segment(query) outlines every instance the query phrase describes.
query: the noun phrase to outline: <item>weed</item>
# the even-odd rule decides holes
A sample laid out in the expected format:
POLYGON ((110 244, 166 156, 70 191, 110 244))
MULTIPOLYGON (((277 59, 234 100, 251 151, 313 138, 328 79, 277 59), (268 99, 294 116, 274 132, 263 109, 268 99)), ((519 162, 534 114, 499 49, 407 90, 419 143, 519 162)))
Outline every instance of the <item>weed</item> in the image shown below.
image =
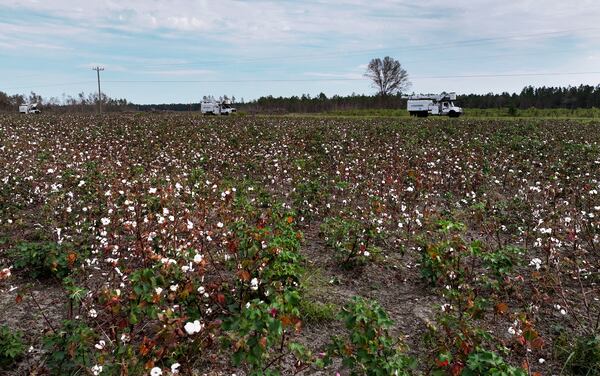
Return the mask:
POLYGON ((6 325, 2 325, 0 328, 0 366, 4 367, 8 367, 22 357, 25 352, 25 345, 20 331, 13 331, 6 325))
POLYGON ((358 297, 354 297, 339 314, 339 318, 344 322, 346 328, 349 332, 346 338, 337 336, 332 338, 332 342, 328 347, 325 356, 316 363, 321 366, 327 366, 332 364, 333 358, 337 357, 341 358, 343 366, 349 369, 351 375, 410 375, 415 361, 404 353, 401 341, 390 336, 389 330, 393 324, 388 315, 376 301, 371 301, 358 297))

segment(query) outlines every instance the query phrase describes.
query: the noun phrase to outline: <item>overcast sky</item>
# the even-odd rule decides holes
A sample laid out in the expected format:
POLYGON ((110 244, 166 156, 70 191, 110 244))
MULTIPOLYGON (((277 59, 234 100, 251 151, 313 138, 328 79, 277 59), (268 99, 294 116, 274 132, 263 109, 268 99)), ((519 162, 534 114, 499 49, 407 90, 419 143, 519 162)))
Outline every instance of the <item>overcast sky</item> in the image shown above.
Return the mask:
POLYGON ((231 95, 248 100, 264 95, 341 94, 375 92, 362 74, 370 58, 389 55, 399 60, 411 76, 411 92, 455 91, 460 93, 519 92, 523 86, 600 84, 600 0, 465 0, 391 1, 387 0, 309 1, 246 1, 120 0, 68 1, 0 0, 0 91, 19 94, 34 91, 46 97, 97 91, 95 73, 90 67, 98 65, 106 68, 101 74, 103 91, 112 97, 125 98, 137 103, 198 102, 203 95, 231 95))

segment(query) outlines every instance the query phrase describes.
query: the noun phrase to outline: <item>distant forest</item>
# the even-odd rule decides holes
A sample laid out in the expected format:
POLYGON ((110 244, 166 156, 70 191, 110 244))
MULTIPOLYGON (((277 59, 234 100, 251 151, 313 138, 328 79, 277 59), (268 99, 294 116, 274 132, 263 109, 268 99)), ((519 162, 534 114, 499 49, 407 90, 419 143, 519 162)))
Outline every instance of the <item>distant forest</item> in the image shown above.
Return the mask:
MULTIPOLYGON (((537 88, 530 86, 525 87, 520 93, 480 94, 458 95, 456 102, 460 107, 467 108, 487 109, 492 108, 511 108, 520 109, 537 108, 541 109, 554 108, 563 108, 567 109, 600 107, 600 86, 581 85, 577 87, 543 87, 537 88)), ((387 96, 388 97, 360 95, 326 97, 322 92, 319 96, 313 97, 306 95, 300 97, 294 96, 288 98, 282 97, 262 97, 254 101, 238 106, 243 110, 250 112, 292 113, 297 112, 321 112, 360 109, 406 109, 406 101, 401 95, 387 96)))
MULTIPOLYGON (((520 93, 480 94, 459 95, 456 103, 464 108, 488 109, 493 108, 524 109, 534 108, 543 109, 553 109, 600 108, 600 86, 581 85, 576 87, 539 87, 527 86, 520 93)), ((307 113, 370 109, 405 109, 406 101, 400 94, 389 96, 359 95, 354 94, 346 96, 336 95, 329 97, 322 93, 313 97, 307 94, 301 96, 283 97, 266 96, 249 102, 234 104, 240 111, 250 113, 307 113)), ((28 96, 20 94, 9 95, 0 91, 0 111, 17 111, 19 104, 36 102, 42 104, 42 109, 51 111, 92 112, 97 109, 98 95, 81 93, 74 97, 69 96, 44 98, 33 92, 28 96)), ((158 104, 144 105, 133 104, 124 99, 115 99, 102 95, 102 109, 107 112, 120 111, 199 111, 201 103, 158 104)))

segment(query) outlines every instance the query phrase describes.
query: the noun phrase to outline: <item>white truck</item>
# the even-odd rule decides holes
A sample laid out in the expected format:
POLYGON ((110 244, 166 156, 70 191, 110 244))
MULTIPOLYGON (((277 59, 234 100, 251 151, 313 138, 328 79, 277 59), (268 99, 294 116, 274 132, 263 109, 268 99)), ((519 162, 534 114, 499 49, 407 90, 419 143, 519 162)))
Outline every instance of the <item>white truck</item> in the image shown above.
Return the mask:
POLYGON ((444 93, 438 94, 414 94, 407 97, 407 110, 411 116, 426 117, 430 115, 454 117, 458 117, 463 114, 462 108, 454 105, 453 101, 456 100, 456 93, 444 93))
POLYGON ((19 113, 26 114, 37 114, 41 113, 41 111, 38 107, 38 103, 35 103, 31 104, 23 104, 19 106, 19 113))
POLYGON ((218 101, 211 97, 205 97, 201 103, 201 113, 205 115, 229 115, 235 113, 236 109, 232 107, 229 100, 222 100, 218 101))

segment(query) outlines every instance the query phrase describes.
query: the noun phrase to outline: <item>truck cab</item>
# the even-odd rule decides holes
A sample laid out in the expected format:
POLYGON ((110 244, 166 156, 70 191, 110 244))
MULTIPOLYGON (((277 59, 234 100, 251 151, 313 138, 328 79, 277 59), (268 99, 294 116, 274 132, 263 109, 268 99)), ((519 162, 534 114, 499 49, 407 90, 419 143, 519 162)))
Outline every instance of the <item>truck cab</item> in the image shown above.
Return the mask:
POLYGON ((38 103, 35 103, 31 104, 24 104, 19 106, 19 113, 26 114, 37 114, 41 113, 41 111, 38 107, 38 103))
POLYGON ((224 115, 228 115, 232 114, 236 112, 236 108, 232 107, 229 101, 227 100, 226 100, 222 102, 220 106, 221 114, 224 115))
POLYGON ((463 111, 461 107, 455 106, 452 101, 443 101, 438 103, 438 105, 431 108, 431 115, 439 115, 453 117, 457 117, 461 115, 463 111))

